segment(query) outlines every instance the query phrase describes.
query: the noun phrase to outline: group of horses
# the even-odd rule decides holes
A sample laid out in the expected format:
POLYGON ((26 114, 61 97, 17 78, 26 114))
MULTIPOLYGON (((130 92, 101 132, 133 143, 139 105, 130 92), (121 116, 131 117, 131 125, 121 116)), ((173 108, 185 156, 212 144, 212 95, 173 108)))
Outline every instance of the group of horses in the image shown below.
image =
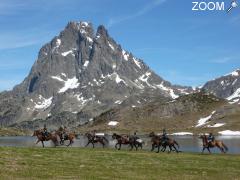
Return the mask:
MULTIPOLYGON (((66 133, 63 138, 62 136, 62 132, 60 131, 55 131, 45 136, 42 130, 35 130, 33 134, 33 136, 37 136, 37 140, 36 144, 40 142, 41 142, 43 147, 44 147, 44 141, 49 141, 50 139, 53 143, 55 147, 59 145, 64 145, 64 141, 69 141, 68 147, 74 143, 74 139, 78 136, 74 133, 76 132, 70 133, 66 133)), ((151 151, 158 150, 155 152, 159 153, 160 151, 164 152, 168 146, 169 150, 168 152, 175 151, 176 153, 180 152, 179 148, 180 148, 179 144, 173 139, 169 138, 165 139, 160 135, 158 135, 153 132, 152 132, 148 135, 151 139, 151 151)), ((131 151, 134 147, 137 152, 138 148, 143 148, 144 141, 135 135, 131 136, 127 135, 120 135, 115 133, 112 135, 112 139, 116 141, 115 148, 119 150, 121 149, 122 145, 126 145, 130 146, 131 151)), ((214 148, 215 147, 219 148, 222 153, 226 153, 228 150, 227 146, 221 141, 217 140, 215 140, 212 142, 208 142, 207 136, 206 135, 202 135, 198 137, 203 140, 202 141, 203 147, 202 152, 202 154, 206 148, 210 154, 211 153, 210 148, 214 148)), ((86 147, 90 144, 92 144, 93 149, 97 143, 101 144, 103 148, 110 142, 108 140, 104 135, 102 136, 91 133, 85 133, 85 136, 88 140, 86 145, 84 146, 86 147)))

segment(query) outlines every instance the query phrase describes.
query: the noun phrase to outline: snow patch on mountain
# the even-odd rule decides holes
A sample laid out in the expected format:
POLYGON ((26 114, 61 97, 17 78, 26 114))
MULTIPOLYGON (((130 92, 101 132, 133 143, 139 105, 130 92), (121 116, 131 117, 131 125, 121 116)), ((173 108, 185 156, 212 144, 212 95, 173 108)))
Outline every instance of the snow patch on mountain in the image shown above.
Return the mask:
POLYGON ((107 124, 110 126, 115 126, 120 122, 115 121, 111 121, 107 124))
POLYGON ((154 89, 156 89, 156 87, 152 85, 148 82, 149 77, 150 79, 151 73, 152 72, 146 72, 146 73, 139 77, 138 79, 142 81, 143 82, 144 82, 150 87, 154 89))
POLYGON ((115 49, 113 45, 108 41, 108 44, 110 48, 114 51, 115 49))
POLYGON ((133 59, 136 65, 141 69, 141 64, 134 56, 133 59))
POLYGON ((221 127, 225 125, 225 123, 217 123, 213 125, 209 125, 206 127, 214 128, 221 127))
POLYGON ((179 96, 180 95, 176 95, 174 92, 174 90, 165 86, 164 85, 163 83, 165 82, 160 83, 162 84, 156 85, 158 88, 163 90, 169 93, 170 96, 174 99, 178 98, 179 96))
POLYGON ((73 56, 74 56, 73 50, 71 50, 67 51, 62 53, 61 52, 62 56, 66 56, 70 54, 73 56))
POLYGON ((229 103, 234 103, 239 101, 240 95, 240 88, 238 88, 232 95, 226 98, 228 101, 233 101, 231 102, 229 103))
POLYGON ((120 100, 118 100, 113 103, 117 104, 121 104, 123 102, 120 100))
POLYGON ((239 131, 226 130, 218 132, 218 133, 222 135, 236 136, 240 136, 240 131, 239 131))
POLYGON ((88 40, 91 44, 93 41, 93 39, 89 37, 87 37, 87 42, 88 40))
POLYGON ((216 111, 214 111, 210 114, 212 115, 206 116, 208 117, 201 118, 198 120, 198 124, 194 127, 199 127, 203 126, 207 124, 207 120, 208 122, 212 117, 213 113, 214 115, 216 111))
POLYGON ((42 98, 38 98, 42 101, 40 102, 35 103, 35 109, 46 109, 51 106, 53 97, 51 97, 47 99, 46 99, 41 96, 40 97, 42 98))
POLYGON ((239 76, 239 71, 238 73, 239 69, 238 69, 224 76, 230 76, 228 75, 235 76, 239 76))
POLYGON ((84 65, 82 66, 87 67, 89 63, 89 62, 90 61, 85 61, 84 65))
POLYGON ((124 60, 128 61, 129 55, 125 50, 122 50, 122 53, 124 60))
POLYGON ((69 89, 74 89, 78 87, 80 83, 79 83, 77 78, 75 77, 74 77, 70 79, 65 80, 65 81, 61 78, 58 76, 52 76, 52 79, 55 79, 64 83, 64 87, 61 88, 58 92, 58 93, 62 93, 67 91, 69 89))

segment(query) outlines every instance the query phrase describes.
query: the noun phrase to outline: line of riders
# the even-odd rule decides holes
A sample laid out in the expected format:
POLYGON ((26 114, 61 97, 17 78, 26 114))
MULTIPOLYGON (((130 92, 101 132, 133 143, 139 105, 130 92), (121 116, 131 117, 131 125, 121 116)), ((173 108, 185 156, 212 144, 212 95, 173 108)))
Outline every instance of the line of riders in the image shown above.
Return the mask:
MULTIPOLYGON (((74 139, 78 136, 74 133, 76 132, 70 133, 66 126, 60 126, 58 130, 53 133, 48 132, 46 125, 44 125, 43 129, 38 130, 34 131, 33 136, 37 136, 38 139, 36 143, 42 142, 42 146, 44 147, 44 141, 52 140, 55 146, 59 145, 64 145, 64 141, 69 140, 69 144, 67 146, 73 145, 74 139)), ((151 151, 154 151, 155 148, 157 148, 157 153, 159 152, 161 147, 162 147, 161 151, 164 152, 168 146, 169 148, 169 152, 174 151, 178 153, 179 152, 179 144, 173 139, 169 138, 165 129, 164 128, 161 135, 156 135, 153 131, 149 135, 151 138, 152 147, 151 151)), ((137 131, 135 131, 133 135, 129 136, 130 135, 119 135, 115 133, 112 135, 112 139, 116 140, 115 148, 120 150, 122 145, 128 145, 131 147, 130 151, 135 147, 136 150, 143 147, 144 141, 137 136, 137 131)), ((203 145, 202 154, 206 148, 210 154, 211 153, 210 148, 218 147, 222 153, 226 153, 228 150, 227 146, 221 141, 215 139, 214 135, 210 132, 209 135, 202 135, 198 137, 202 140, 203 145)), ((108 139, 103 135, 99 135, 95 130, 85 134, 88 140, 86 147, 91 143, 94 149, 96 143, 100 143, 104 148, 107 142, 108 144, 108 139)))

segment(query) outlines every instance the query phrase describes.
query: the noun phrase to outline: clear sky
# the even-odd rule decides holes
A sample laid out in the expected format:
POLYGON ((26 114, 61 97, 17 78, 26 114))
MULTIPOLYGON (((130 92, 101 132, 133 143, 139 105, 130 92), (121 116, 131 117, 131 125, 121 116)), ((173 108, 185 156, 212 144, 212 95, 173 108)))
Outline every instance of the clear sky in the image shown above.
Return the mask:
MULTIPOLYGON (((200 12, 192 11, 192 0, 84 0, 0 0, 0 91, 10 89, 15 85, 21 82, 27 75, 36 58, 40 48, 63 30, 68 21, 89 21, 93 23, 95 28, 101 24, 106 26, 111 36, 125 49, 131 52, 137 57, 143 59, 154 71, 165 79, 175 84, 198 86, 213 78, 223 75, 240 67, 240 7, 235 9, 228 14, 224 11, 208 11, 200 12)), ((226 6, 230 4, 230 0, 225 0, 226 6)))

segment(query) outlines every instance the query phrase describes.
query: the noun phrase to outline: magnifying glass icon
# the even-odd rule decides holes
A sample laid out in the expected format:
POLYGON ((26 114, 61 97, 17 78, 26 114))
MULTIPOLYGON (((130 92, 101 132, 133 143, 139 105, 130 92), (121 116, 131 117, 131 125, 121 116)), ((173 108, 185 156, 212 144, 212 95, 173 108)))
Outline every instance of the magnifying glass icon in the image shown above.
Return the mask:
POLYGON ((233 0, 231 3, 231 4, 227 11, 229 13, 232 9, 237 7, 238 5, 237 1, 235 0, 233 0))

